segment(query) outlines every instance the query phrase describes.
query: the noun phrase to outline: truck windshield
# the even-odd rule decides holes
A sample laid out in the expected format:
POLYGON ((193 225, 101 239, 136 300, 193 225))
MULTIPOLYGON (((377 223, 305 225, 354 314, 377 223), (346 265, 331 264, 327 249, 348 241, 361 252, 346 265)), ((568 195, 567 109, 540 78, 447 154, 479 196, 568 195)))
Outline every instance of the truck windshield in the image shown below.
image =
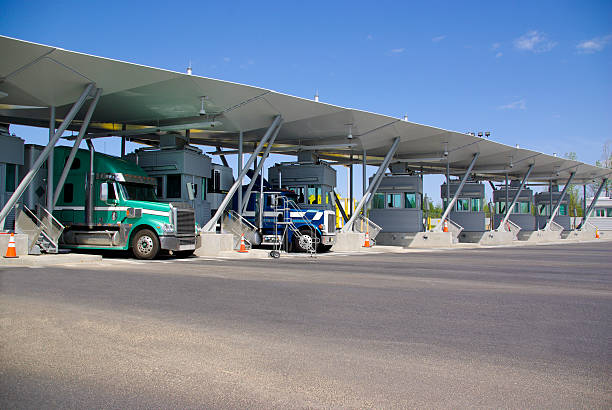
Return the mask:
POLYGON ((127 200, 150 201, 154 202, 158 200, 157 199, 155 190, 155 186, 151 185, 140 184, 132 183, 121 183, 117 186, 119 186, 123 196, 127 200))

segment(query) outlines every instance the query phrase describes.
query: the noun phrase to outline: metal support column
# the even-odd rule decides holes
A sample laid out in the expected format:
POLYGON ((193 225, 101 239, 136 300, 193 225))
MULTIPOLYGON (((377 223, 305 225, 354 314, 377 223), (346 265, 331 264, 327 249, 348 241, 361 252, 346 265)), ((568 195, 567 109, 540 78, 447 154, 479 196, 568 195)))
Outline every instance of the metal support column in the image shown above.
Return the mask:
MULTIPOLYGON (((596 203, 600 196, 603 191, 604 187, 607 186, 608 180, 606 177, 602 182, 599 188, 595 194, 593 198, 591 203, 588 208, 584 213, 583 221, 581 223, 577 229, 577 230, 581 230, 584 226, 588 220, 596 204, 596 203)), ((586 203, 586 198, 585 200, 585 205, 586 203)), ((585 193, 586 195, 586 191, 585 189, 585 193)))
MULTIPOLYGON (((509 218, 512 209, 515 205, 518 200, 521 193, 530 175, 534 165, 531 164, 524 177, 514 197, 510 207, 506 206, 506 213, 503 219, 497 229, 498 230, 502 229, 505 230, 505 225, 509 218)), ((508 193, 508 191, 505 192, 508 193)))
MULTIPOLYGON (((47 160, 47 189, 46 206, 48 211, 52 213, 53 211, 53 201, 54 193, 53 186, 54 156, 54 152, 52 149, 47 160)), ((49 142, 50 144, 55 133, 56 111, 54 106, 50 106, 50 111, 49 136, 49 142)))
MULTIPOLYGON (((462 178, 459 186, 455 194, 451 200, 447 204, 447 206, 440 220, 441 221, 435 229, 437 231, 442 231, 444 222, 447 218, 450 211, 454 205, 466 182, 478 157, 479 157, 479 152, 475 153, 471 162, 466 172, 462 178)), ((447 198, 449 195, 450 189, 450 185, 447 179, 447 198)))
MULTIPOLYGON (((126 152, 126 138, 127 137, 123 136, 121 138, 121 158, 123 159, 125 156, 126 152)), ((125 132, 126 130, 126 124, 122 124, 122 131, 125 132)))
POLYGON ((61 137, 63 133, 72 121, 93 89, 94 84, 90 83, 83 92, 77 101, 73 106, 60 126, 55 133, 52 139, 43 150, 34 163, 28 172, 0 212, 0 227, 4 227, 4 222, 6 217, 10 211, 15 205, 23 193, 31 182, 43 163, 48 157, 57 142, 61 137))
POLYGON ((555 209, 551 211, 551 213, 550 217, 545 226, 545 227, 542 229, 546 231, 550 230, 551 223, 556 215, 567 191, 575 175, 575 172, 572 172, 568 180, 565 185, 563 190, 554 208, 555 209))
POLYGON ((93 143, 91 139, 88 139, 86 142, 89 150, 90 158, 89 169, 86 188, 86 205, 85 209, 86 219, 86 224, 91 228, 94 224, 94 191, 95 171, 94 167, 95 151, 93 143))
POLYGON ((349 173, 349 201, 350 207, 349 216, 352 217, 353 213, 354 194, 353 190, 354 186, 354 182, 353 161, 353 155, 351 152, 350 156, 349 173))
POLYGON ((85 116, 77 137, 71 150, 61 175, 55 189, 53 200, 53 207, 57 202, 74 159, 90 122, 92 116, 102 92, 102 88, 98 88, 85 116))
POLYGON ((399 144, 400 137, 396 137, 393 142, 383 161, 379 167, 371 182, 368 187, 368 188, 356 208, 353 214, 347 223, 342 227, 342 232, 349 232, 352 228, 355 220, 361 211, 364 205, 368 200, 373 193, 374 189, 378 184, 395 153, 399 144))
POLYGON ((282 125, 282 120, 281 120, 275 130, 273 134, 268 143, 263 155, 254 171, 253 176, 245 192, 246 203, 243 204, 243 208, 241 208, 241 213, 245 213, 253 187, 256 180, 257 176, 261 174, 261 178, 263 183, 263 167, 272 147, 275 140, 279 132, 282 125))
POLYGON ((505 205, 506 213, 508 210, 509 195, 508 184, 508 174, 506 171, 505 176, 505 205))
POLYGON ((242 178, 245 176, 247 171, 251 166, 264 145, 269 139, 274 131, 281 121, 281 116, 277 114, 264 136, 247 162, 244 167, 240 172, 236 180, 226 195, 215 214, 205 225, 202 229, 205 232, 214 232, 219 219, 223 214, 226 208, 236 191, 240 187, 242 178))
MULTIPOLYGON (((239 134, 239 145, 238 166, 238 170, 242 170, 243 162, 243 131, 241 130, 239 134)), ((238 211, 242 216, 243 198, 243 194, 242 189, 238 189, 238 211)), ((238 179, 241 187, 243 182, 242 178, 238 179)))
POLYGON ((579 227, 583 225, 583 223, 585 220, 587 207, 586 202, 587 201, 586 196, 587 192, 587 188, 586 184, 583 184, 583 212, 582 221, 579 227))
POLYGON ((365 192, 366 192, 367 184, 367 160, 366 151, 367 150, 363 149, 362 164, 362 197, 365 192))

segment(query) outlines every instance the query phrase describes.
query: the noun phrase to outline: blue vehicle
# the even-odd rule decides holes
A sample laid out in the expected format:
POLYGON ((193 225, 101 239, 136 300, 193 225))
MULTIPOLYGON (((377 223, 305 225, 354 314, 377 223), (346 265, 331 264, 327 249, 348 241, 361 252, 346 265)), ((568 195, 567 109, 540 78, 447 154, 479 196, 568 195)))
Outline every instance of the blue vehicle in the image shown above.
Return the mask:
MULTIPOLYGON (((335 242, 336 236, 336 216, 334 210, 308 209, 300 208, 296 203, 298 197, 296 193, 290 190, 282 189, 272 189, 264 179, 264 192, 251 192, 243 216, 246 220, 256 227, 259 233, 252 241, 252 245, 267 245, 283 247, 288 251, 301 252, 324 252, 329 251, 335 242)), ((237 210, 237 201, 234 201, 234 210, 237 210)))

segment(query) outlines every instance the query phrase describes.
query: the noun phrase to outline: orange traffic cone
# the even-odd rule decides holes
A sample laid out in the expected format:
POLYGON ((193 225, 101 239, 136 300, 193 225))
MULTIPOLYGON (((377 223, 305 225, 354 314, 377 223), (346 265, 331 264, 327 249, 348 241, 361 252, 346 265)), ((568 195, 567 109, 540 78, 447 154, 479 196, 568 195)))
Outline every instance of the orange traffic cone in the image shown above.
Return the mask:
POLYGON ((597 228, 595 232, 595 238, 598 239, 600 238, 599 232, 597 228))
POLYGON ((239 248, 238 252, 243 253, 248 253, 248 251, 246 248, 244 234, 241 234, 240 244, 240 248, 239 248))
POLYGON ((14 235, 14 233, 11 233, 7 249, 6 254, 3 258, 18 258, 16 251, 14 235))
POLYGON ((369 238, 369 234, 366 230, 365 238, 365 242, 363 246, 364 247, 368 248, 371 247, 371 246, 369 238))
POLYGON ((443 228, 443 232, 448 232, 448 223, 446 219, 445 218, 443 228))

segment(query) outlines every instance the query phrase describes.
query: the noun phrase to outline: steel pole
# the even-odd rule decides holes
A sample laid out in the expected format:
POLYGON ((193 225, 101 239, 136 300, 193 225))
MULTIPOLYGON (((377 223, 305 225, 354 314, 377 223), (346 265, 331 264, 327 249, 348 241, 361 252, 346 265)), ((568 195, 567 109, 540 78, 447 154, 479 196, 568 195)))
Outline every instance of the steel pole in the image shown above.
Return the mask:
MULTIPOLYGON (((451 210, 463 188, 472 169, 476 161, 479 156, 479 152, 476 152, 466 172, 462 178, 459 186, 455 194, 448 204, 440 220, 442 222, 435 228, 437 232, 442 230, 443 224, 451 210)), ((450 185, 447 181, 447 196, 449 196, 450 189, 450 185)))
POLYGON ((378 181, 388 166, 396 151, 400 141, 400 137, 396 137, 393 142, 390 148, 383 161, 379 167, 366 192, 361 199, 349 220, 342 228, 342 232, 347 232, 352 229, 354 222, 356 218, 371 195, 375 186, 377 185, 378 181))
POLYGON ((48 158, 49 154, 53 149, 55 145, 80 109, 93 88, 94 84, 90 83, 83 92, 80 97, 75 103, 60 126, 55 133, 52 139, 43 150, 19 185, 16 189, 0 212, 0 226, 4 227, 4 221, 9 212, 15 205, 29 185, 40 168, 43 162, 48 158))
POLYGON ((86 189, 86 222, 89 227, 92 227, 94 224, 94 189, 95 171, 94 167, 95 151, 93 143, 91 139, 86 140, 90 155, 89 173, 88 174, 86 189))
POLYGON ((531 164, 524 177, 517 191, 509 208, 506 208, 506 213, 503 219, 497 229, 498 230, 501 228, 505 230, 505 225, 508 220, 511 213, 511 210, 514 206, 518 200, 521 193, 529 177, 534 166, 535 165, 531 164))
MULTIPOLYGON (((243 162, 243 131, 241 130, 239 134, 239 145, 238 166, 238 170, 242 170, 243 162)), ((242 216, 243 198, 243 193, 242 189, 238 189, 238 211, 242 216)), ((239 182, 241 187, 243 182, 240 178, 239 182)))
POLYGON ((94 99, 91 103, 84 119, 78 135, 67 159, 62 173, 55 189, 53 200, 53 207, 57 202, 74 159, 90 122, 92 116, 102 92, 102 88, 97 88, 94 99))
POLYGON ((229 190, 214 216, 208 221, 202 229, 205 232, 212 232, 215 230, 216 224, 219 219, 238 188, 242 179, 246 174, 247 171, 253 163, 256 157, 270 137, 275 128, 277 127, 281 120, 281 116, 277 115, 268 129, 260 142, 240 173, 237 179, 229 190))
MULTIPOLYGON (((51 214, 53 211, 53 204, 54 192, 53 188, 54 154, 53 149, 49 154, 47 161, 47 188, 46 207, 51 214)), ((50 144, 55 133, 55 127, 56 113, 55 106, 51 106, 50 109, 49 137, 49 142, 50 144)))
MULTIPOLYGON (((588 220, 596 204, 596 203, 604 189, 604 186, 606 186, 608 182, 608 178, 605 178, 595 194, 589 206, 588 210, 585 211, 584 214, 583 220, 577 229, 577 230, 581 230, 584 226, 588 220)), ((586 204, 586 200, 585 198, 585 202, 586 204)))
MULTIPOLYGON (((243 208, 240 209, 241 213, 244 213, 248 204, 249 200, 256 178, 262 171, 265 161, 269 154, 273 144, 279 132, 282 125, 282 120, 278 125, 269 141, 265 151, 263 155, 253 173, 253 177, 250 182, 245 192, 246 203, 243 204, 243 208)), ((262 177, 263 180, 263 174, 262 177)))
POLYGON ((553 211, 551 213, 550 217, 543 230, 550 230, 550 226, 556 215, 567 191, 575 175, 575 172, 572 172, 568 180, 565 185, 563 190, 555 206, 553 211))
POLYGON ((367 160, 366 151, 367 150, 363 149, 362 166, 362 197, 365 192, 366 192, 367 184, 367 160))

